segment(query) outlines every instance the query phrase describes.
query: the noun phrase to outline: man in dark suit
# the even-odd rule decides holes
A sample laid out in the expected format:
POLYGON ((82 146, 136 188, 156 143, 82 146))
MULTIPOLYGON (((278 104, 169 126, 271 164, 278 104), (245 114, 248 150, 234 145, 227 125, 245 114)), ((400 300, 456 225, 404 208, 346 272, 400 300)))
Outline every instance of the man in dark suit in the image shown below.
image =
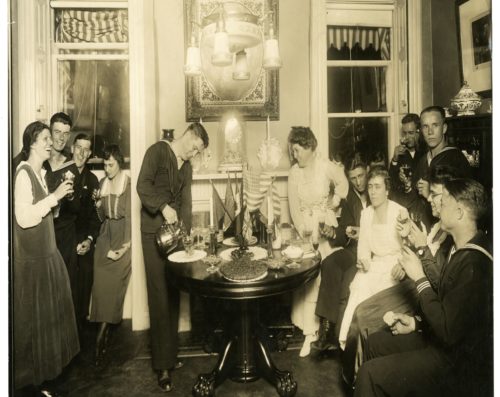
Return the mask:
POLYGON ((399 313, 393 313, 385 319, 390 329, 370 335, 367 342, 368 360, 360 369, 356 383, 355 396, 365 397, 374 396, 493 396, 493 259, 490 246, 485 234, 477 228, 477 221, 484 213, 488 205, 484 188, 476 181, 469 179, 452 179, 444 182, 441 212, 441 228, 452 235, 454 244, 442 269, 437 290, 433 289, 424 272, 421 261, 415 253, 405 246, 401 263, 408 277, 414 281, 420 303, 420 315, 413 317, 399 313))
POLYGON ((76 294, 75 311, 77 322, 79 329, 83 325, 88 315, 93 278, 93 266, 94 246, 99 233, 100 221, 95 208, 95 203, 92 197, 93 192, 99 189, 99 183, 97 178, 86 165, 87 161, 92 153, 92 142, 91 137, 86 134, 80 133, 75 138, 71 149, 73 156, 73 160, 79 172, 80 176, 77 189, 80 193, 80 210, 75 221, 76 229, 76 240, 77 244, 74 248, 77 254, 77 266, 78 268, 76 286, 77 290, 76 294))
POLYGON ((53 142, 50 159, 44 162, 43 167, 47 170, 46 177, 47 185, 49 192, 53 192, 58 187, 62 180, 70 178, 73 182, 74 190, 73 194, 62 199, 54 211, 54 227, 57 247, 63 257, 68 273, 74 303, 76 303, 77 279, 78 268, 77 261, 77 254, 75 248, 77 246, 76 235, 76 219, 80 211, 80 193, 79 189, 80 183, 80 172, 72 159, 72 155, 66 147, 72 126, 72 120, 67 114, 60 112, 55 114, 51 117, 50 124, 51 134, 53 142))
POLYGON ((411 183, 417 167, 418 162, 424 153, 424 151, 420 144, 420 119, 418 115, 413 113, 409 113, 402 118, 402 126, 400 138, 400 145, 395 146, 393 157, 389 166, 389 172, 391 179, 391 190, 395 190, 405 192, 412 186, 411 183), (407 182, 411 184, 408 186, 407 182))
POLYGON ((357 252, 357 241, 359 237, 359 228, 361 212, 368 204, 368 198, 366 190, 367 178, 367 166, 359 154, 355 154, 348 162, 346 169, 347 177, 350 183, 348 194, 340 203, 341 213, 337 229, 324 230, 323 234, 330 239, 330 243, 334 250, 329 256, 323 259, 321 266, 321 280, 315 314, 321 318, 318 340, 312 343, 311 347, 316 350, 324 351, 338 348, 338 338, 341 322, 349 294, 349 286, 357 270, 355 265, 357 252))

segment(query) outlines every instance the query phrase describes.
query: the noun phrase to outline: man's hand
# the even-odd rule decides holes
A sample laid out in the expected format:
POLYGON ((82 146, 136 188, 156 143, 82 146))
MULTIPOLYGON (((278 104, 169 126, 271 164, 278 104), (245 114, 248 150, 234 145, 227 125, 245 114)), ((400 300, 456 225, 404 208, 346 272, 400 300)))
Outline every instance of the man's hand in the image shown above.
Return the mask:
POLYGON ((410 229, 410 233, 408 236, 408 238, 411 244, 416 248, 425 247, 427 244, 427 230, 424 223, 420 222, 422 227, 422 231, 412 220, 410 220, 411 224, 410 229))
POLYGON ((396 263, 393 267, 391 271, 391 275, 394 280, 400 281, 404 278, 406 274, 404 270, 400 264, 398 263, 396 263))
POLYGON ((355 240, 359 240, 359 234, 360 228, 356 226, 348 226, 346 229, 346 235, 350 238, 355 240))
POLYGON ((176 222, 178 220, 176 211, 171 207, 169 205, 165 205, 165 206, 162 211, 162 214, 165 219, 168 222, 166 223, 172 224, 176 222))
POLYGON ((419 179, 418 183, 417 181, 417 186, 418 192, 420 195, 427 199, 430 193, 430 191, 429 182, 423 179, 419 179))
POLYGON ((404 154, 407 149, 406 146, 402 145, 397 145, 394 149, 393 157, 392 160, 393 162, 397 162, 399 156, 404 154))
POLYGON ((420 259, 417 256, 409 247, 403 245, 402 252, 402 257, 399 262, 408 276, 414 281, 419 279, 425 277, 420 259))
POLYGON ((393 325, 390 328, 393 335, 399 335, 408 334, 416 330, 415 322, 415 318, 411 316, 401 313, 394 313, 393 317, 394 321, 393 325))
POLYGON ((88 239, 83 240, 77 247, 77 254, 82 256, 83 255, 84 255, 90 250, 91 246, 91 240, 87 238, 88 239))
POLYGON ((333 226, 328 225, 324 225, 320 232, 321 235, 328 239, 332 239, 335 238, 336 234, 335 229, 333 226))

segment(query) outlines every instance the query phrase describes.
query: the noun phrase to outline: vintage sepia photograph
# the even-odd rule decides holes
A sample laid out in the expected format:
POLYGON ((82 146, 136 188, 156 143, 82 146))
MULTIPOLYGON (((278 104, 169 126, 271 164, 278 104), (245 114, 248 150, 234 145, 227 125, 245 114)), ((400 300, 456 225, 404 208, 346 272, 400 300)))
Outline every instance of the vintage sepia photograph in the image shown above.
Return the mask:
POLYGON ((6 355, 4 395, 18 397, 93 396, 251 397, 494 396, 493 152, 493 22, 496 14, 489 0, 10 0, 6 4, 6 199, 4 211, 6 222, 5 311, 6 355))

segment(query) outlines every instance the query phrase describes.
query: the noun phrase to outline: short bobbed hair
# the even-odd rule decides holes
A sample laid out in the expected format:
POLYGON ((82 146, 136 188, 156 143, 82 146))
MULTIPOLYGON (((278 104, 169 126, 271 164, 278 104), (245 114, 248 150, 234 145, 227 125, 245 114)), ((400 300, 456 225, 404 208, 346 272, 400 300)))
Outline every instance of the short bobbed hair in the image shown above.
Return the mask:
POLYGON ((125 161, 124 162, 124 157, 119 146, 115 144, 110 144, 104 148, 103 156, 104 160, 109 160, 111 156, 117 161, 120 167, 120 169, 123 169, 125 161))
POLYGON ((27 159, 29 156, 31 145, 35 143, 38 137, 43 130, 50 130, 49 126, 39 121, 36 121, 29 124, 25 129, 23 135, 23 144, 22 151, 27 159))
POLYGON ((373 179, 376 177, 382 177, 387 191, 391 191, 391 186, 389 172, 384 167, 380 166, 376 166, 371 169, 370 170, 367 177, 367 183, 368 183, 373 179))

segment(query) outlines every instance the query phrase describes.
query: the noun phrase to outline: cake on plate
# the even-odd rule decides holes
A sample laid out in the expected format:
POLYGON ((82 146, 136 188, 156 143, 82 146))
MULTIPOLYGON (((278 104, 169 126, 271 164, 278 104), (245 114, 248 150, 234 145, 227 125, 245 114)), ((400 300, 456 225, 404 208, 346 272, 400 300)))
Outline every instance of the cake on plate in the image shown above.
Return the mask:
POLYGON ((252 259, 250 255, 245 255, 234 259, 221 265, 219 269, 222 276, 226 279, 235 282, 250 282, 262 279, 267 276, 267 266, 265 262, 260 260, 256 261, 252 259))

